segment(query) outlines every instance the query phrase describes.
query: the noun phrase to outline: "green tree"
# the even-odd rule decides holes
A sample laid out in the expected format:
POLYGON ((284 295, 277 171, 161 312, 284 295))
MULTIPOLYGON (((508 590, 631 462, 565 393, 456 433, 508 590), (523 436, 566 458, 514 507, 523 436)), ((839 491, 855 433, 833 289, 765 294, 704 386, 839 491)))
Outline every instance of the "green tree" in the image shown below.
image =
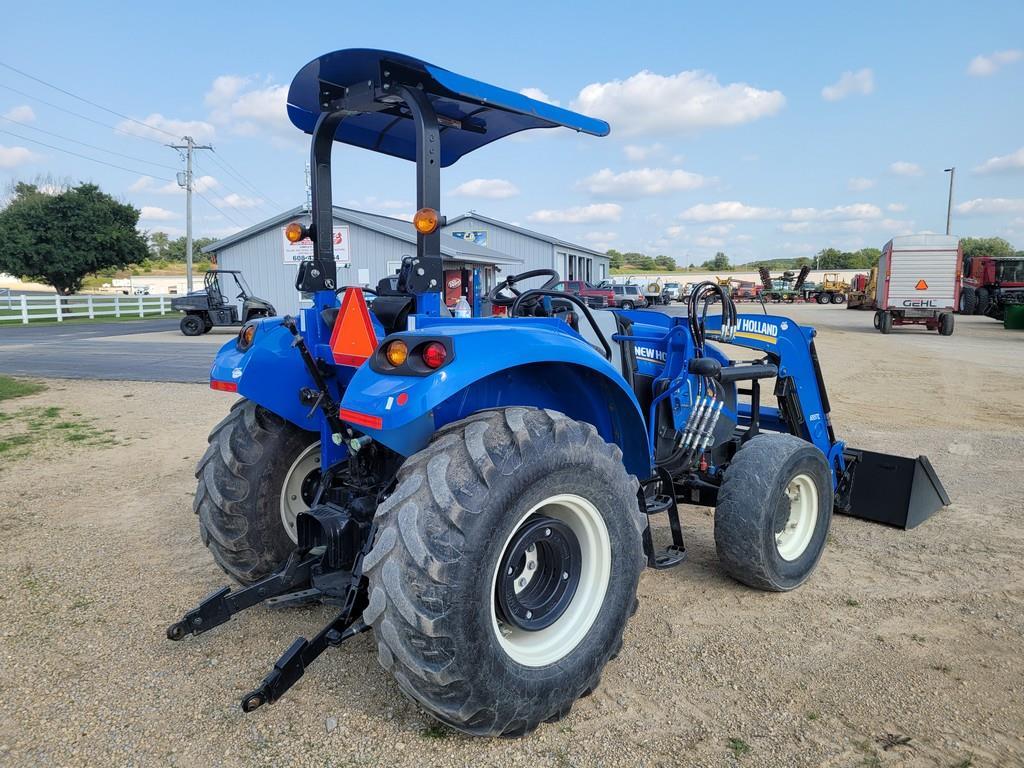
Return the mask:
POLYGON ((715 255, 713 259, 703 262, 702 268, 706 270, 717 271, 726 271, 731 269, 730 263, 727 255, 723 252, 719 251, 715 255))
POLYGON ((996 257, 1005 257, 1014 256, 1014 247, 1007 241, 999 236, 989 238, 962 238, 960 242, 965 258, 981 255, 996 257))
POLYGON ((154 259, 167 259, 169 251, 170 239, 166 233, 157 230, 156 232, 148 233, 149 251, 154 259))
POLYGON ((615 249, 610 249, 606 251, 606 253, 610 260, 610 268, 621 268, 624 264, 623 254, 615 249))
POLYGON ((674 271, 678 268, 675 259, 666 255, 660 255, 654 258, 655 265, 657 268, 668 271, 674 271))
POLYGON ((81 184, 52 195, 44 193, 36 185, 20 183, 15 186, 13 198, 0 215, 0 270, 53 286, 61 296, 77 292, 88 274, 108 268, 121 268, 144 260, 148 253, 146 241, 136 228, 140 211, 132 206, 119 202, 92 184, 81 184))

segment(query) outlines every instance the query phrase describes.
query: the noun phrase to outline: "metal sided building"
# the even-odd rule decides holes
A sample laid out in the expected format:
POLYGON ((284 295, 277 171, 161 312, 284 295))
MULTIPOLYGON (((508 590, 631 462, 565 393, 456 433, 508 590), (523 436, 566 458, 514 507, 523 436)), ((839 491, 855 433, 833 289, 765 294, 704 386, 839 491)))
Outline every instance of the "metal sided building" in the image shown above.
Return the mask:
MULTIPOLYGON (((297 313, 301 298, 294 285, 298 263, 313 254, 311 241, 295 244, 288 243, 284 235, 284 227, 293 220, 309 224, 309 216, 303 207, 297 207, 216 242, 203 249, 203 253, 216 254, 217 268, 241 271, 254 294, 271 302, 279 315, 297 313)), ((411 222, 335 206, 334 211, 334 247, 339 286, 352 285, 375 287, 380 279, 397 273, 403 256, 416 254, 416 238, 411 222)), ((522 259, 470 241, 443 237, 441 250, 445 265, 445 283, 446 301, 453 306, 460 292, 472 295, 474 276, 478 278, 480 291, 485 294, 497 281, 496 275, 505 265, 509 272, 521 271, 522 259)))
POLYGON ((443 231, 461 240, 475 243, 522 260, 521 271, 543 268, 556 270, 565 280, 586 280, 595 284, 610 277, 610 259, 606 254, 547 235, 485 216, 474 211, 448 219, 443 231))

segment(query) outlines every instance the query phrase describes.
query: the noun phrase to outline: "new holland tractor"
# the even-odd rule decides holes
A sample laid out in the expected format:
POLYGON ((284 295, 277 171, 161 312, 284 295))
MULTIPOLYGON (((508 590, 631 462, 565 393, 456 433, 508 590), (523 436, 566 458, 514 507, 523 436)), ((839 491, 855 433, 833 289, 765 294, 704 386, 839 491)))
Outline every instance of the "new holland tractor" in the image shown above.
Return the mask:
POLYGON ((738 315, 726 289, 711 282, 696 286, 683 317, 649 311, 593 310, 574 295, 525 286, 529 279, 558 277, 549 269, 508 276, 488 296, 503 317, 453 318, 442 303, 440 171, 478 148, 522 130, 563 127, 598 137, 610 133, 608 124, 396 53, 359 49, 329 53, 305 65, 290 85, 287 110, 293 125, 312 136, 312 221, 288 224, 288 239, 313 238, 314 256, 299 265, 295 286, 314 304, 296 316, 251 321, 216 355, 210 387, 241 396, 212 432, 199 468, 195 503, 202 539, 219 565, 241 586, 218 588, 166 630, 172 641, 206 632, 255 604, 319 601, 337 606, 337 616, 312 639, 295 639, 261 683, 241 700, 246 712, 279 699, 326 649, 371 629, 382 665, 405 693, 443 723, 470 734, 517 736, 560 717, 597 686, 604 666, 619 653, 643 569, 680 566, 686 553, 677 504, 714 506, 714 538, 723 571, 759 590, 792 591, 810 576, 821 556, 834 510, 903 527, 914 527, 948 500, 928 461, 850 449, 834 435, 812 330, 775 315, 738 315), (395 279, 383 279, 369 308, 361 288, 339 288, 332 248, 331 151, 336 141, 415 162, 417 247, 395 279), (744 347, 754 361, 733 362, 729 347, 744 347), (668 525, 653 535, 649 518, 665 515, 668 525))

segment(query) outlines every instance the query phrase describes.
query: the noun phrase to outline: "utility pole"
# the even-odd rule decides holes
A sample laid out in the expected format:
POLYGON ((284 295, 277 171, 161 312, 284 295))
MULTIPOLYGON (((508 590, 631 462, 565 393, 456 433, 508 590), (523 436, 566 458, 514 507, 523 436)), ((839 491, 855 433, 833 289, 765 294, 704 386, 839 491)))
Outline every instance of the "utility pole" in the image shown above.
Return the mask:
POLYGON ((186 172, 178 174, 178 184, 186 189, 186 250, 187 292, 191 293, 193 289, 193 232, 192 228, 193 154, 194 150, 213 150, 211 145, 196 145, 192 136, 184 136, 182 140, 184 144, 167 146, 180 151, 184 150, 186 155, 186 172))
POLYGON ((944 169, 944 171, 950 174, 949 187, 949 193, 947 211, 946 234, 947 236, 951 235, 951 216, 952 210, 955 172, 956 168, 955 167, 944 169))

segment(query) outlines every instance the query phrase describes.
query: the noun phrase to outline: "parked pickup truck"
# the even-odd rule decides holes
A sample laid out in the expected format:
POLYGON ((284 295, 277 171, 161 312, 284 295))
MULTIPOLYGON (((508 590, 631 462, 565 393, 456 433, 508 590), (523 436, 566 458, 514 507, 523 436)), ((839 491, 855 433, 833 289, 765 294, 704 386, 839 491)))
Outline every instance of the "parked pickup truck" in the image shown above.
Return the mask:
POLYGON ((606 308, 613 305, 615 296, 611 289, 596 287, 583 280, 562 280, 558 281, 550 281, 544 285, 544 289, 576 294, 582 298, 589 307, 596 308, 606 308))

